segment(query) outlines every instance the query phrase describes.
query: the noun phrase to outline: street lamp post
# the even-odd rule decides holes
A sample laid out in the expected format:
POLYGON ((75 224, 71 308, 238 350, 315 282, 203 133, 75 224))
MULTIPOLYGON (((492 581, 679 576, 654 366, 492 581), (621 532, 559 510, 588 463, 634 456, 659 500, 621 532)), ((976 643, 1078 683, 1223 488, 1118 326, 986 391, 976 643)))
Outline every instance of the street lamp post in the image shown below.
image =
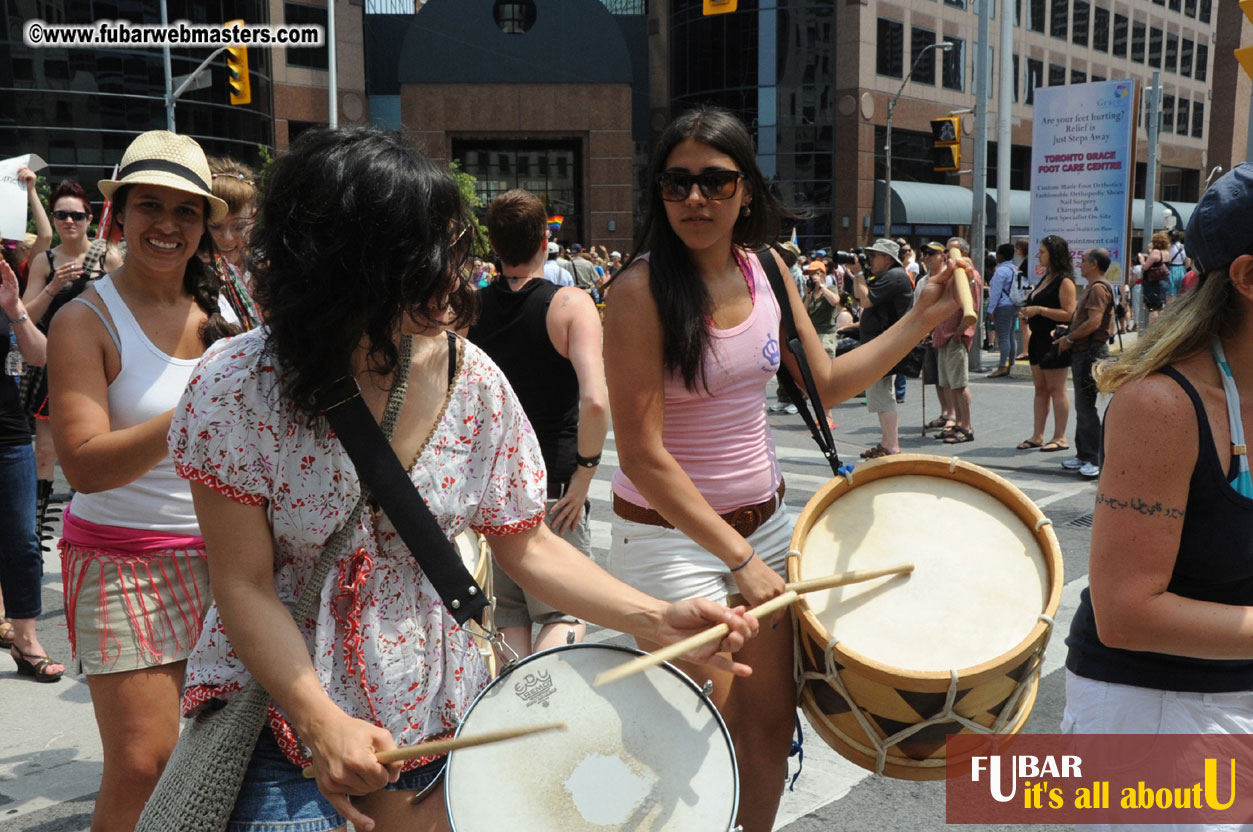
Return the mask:
POLYGON ((953 48, 954 44, 948 40, 930 44, 918 53, 909 72, 907 73, 894 97, 889 101, 886 120, 885 175, 884 230, 884 237, 891 237, 891 208, 892 204, 891 191, 892 137, 892 119, 895 108, 907 84, 924 56, 932 49, 947 51, 953 48))

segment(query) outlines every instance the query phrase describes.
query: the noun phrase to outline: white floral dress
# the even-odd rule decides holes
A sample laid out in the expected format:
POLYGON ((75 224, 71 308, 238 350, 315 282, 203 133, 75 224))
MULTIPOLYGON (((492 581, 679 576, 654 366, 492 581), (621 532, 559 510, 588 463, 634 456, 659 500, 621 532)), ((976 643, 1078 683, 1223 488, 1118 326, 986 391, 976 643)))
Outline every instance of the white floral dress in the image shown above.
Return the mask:
MULTIPOLYGON (((388 729, 399 746, 412 744, 452 731, 489 679, 473 638, 447 615, 439 597, 385 516, 364 512, 344 554, 332 567, 314 614, 299 624, 323 688, 346 713, 388 729)), ((280 392, 274 357, 266 350, 265 327, 214 345, 205 353, 175 411, 168 439, 178 473, 247 505, 265 506, 274 537, 274 581, 280 599, 293 609, 328 539, 359 498, 359 483, 346 451, 328 428, 315 430, 280 392)), ((532 428, 500 370, 475 346, 459 338, 459 366, 443 413, 409 473, 413 483, 450 539, 468 526, 483 534, 504 535, 538 526, 544 513, 546 471, 532 428)), ((201 635, 187 662, 183 713, 190 716, 212 699, 229 699, 251 676, 234 652, 214 604, 207 614, 201 635)), ((302 766, 310 763, 283 712, 272 703, 268 722, 289 760, 302 766)), ((428 760, 406 763, 412 769, 428 760)))

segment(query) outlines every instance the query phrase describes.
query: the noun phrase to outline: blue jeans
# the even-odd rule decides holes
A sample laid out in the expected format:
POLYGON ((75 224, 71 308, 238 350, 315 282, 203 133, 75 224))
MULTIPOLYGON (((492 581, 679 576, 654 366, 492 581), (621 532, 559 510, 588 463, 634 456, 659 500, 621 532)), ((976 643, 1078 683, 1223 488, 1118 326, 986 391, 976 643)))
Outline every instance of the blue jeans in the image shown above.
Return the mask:
POLYGON ((999 351, 999 366, 1008 367, 1014 365, 1015 355, 1015 343, 1014 324, 1019 309, 1011 303, 996 308, 993 312, 994 323, 999 351))
POLYGON ((1075 450, 1077 459, 1100 466, 1102 430, 1100 418, 1097 409, 1098 390, 1092 372, 1093 364, 1108 357, 1108 345, 1099 343, 1084 351, 1071 351, 1071 367, 1075 398, 1074 410, 1076 419, 1075 450))
POLYGON ((894 381, 895 385, 895 395, 898 400, 904 400, 906 393, 907 377, 901 374, 897 374, 894 381))
POLYGON ((0 589, 3 593, 5 614, 8 618, 31 619, 41 615, 41 566, 42 554, 35 527, 36 491, 36 470, 33 444, 0 445, 0 589))

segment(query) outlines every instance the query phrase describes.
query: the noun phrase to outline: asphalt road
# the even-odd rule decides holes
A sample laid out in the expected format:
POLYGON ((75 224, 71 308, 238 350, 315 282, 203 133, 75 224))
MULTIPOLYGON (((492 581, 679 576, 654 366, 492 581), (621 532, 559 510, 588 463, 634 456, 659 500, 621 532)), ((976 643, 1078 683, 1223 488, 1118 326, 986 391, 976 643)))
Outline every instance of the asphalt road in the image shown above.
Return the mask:
MULTIPOLYGON (((1050 516, 1062 546, 1065 566, 1065 587, 1054 638, 1047 654, 1038 698, 1025 731, 1051 734, 1059 728, 1064 702, 1064 639, 1081 590, 1086 585, 1090 518, 1096 486, 1059 467, 1067 452, 1049 454, 1015 450, 1013 445, 1030 434, 1031 383, 1020 378, 990 380, 972 376, 975 442, 949 447, 921 435, 920 384, 911 380, 905 404, 901 406, 902 446, 905 451, 954 455, 987 468, 1013 482, 1050 516)), ((101 770, 101 752, 88 690, 83 677, 72 672, 56 685, 37 685, 0 666, 0 726, 0 828, 14 832, 67 832, 87 829, 101 770)), ((929 830, 944 827, 944 783, 914 783, 874 775, 835 755, 806 724, 804 770, 793 791, 786 792, 775 829, 796 832, 836 830, 929 830)), ((830 471, 797 416, 769 417, 788 487, 787 502, 792 514, 798 514, 815 491, 830 478, 830 471)), ((54 657, 68 659, 59 563, 55 553, 47 554, 40 636, 54 657)), ((838 453, 848 462, 879 440, 877 422, 857 400, 836 407, 838 453)), ((618 460, 611 435, 592 494, 593 546, 598 557, 608 550, 610 513, 608 480, 618 460)), ((589 640, 625 643, 628 637, 593 628, 589 640)), ((928 419, 939 413, 934 391, 926 398, 928 419)), ((56 490, 66 492, 63 480, 56 490)), ((955 548, 968 541, 954 540, 955 548)))

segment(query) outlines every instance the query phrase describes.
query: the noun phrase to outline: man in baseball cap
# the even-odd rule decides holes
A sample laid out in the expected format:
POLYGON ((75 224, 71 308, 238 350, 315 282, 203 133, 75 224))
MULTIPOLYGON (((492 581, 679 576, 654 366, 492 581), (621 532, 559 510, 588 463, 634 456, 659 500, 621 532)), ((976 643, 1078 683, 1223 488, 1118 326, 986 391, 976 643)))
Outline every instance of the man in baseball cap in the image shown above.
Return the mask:
MULTIPOLYGON (((887 330, 909 311, 913 298, 913 288, 908 276, 901 264, 898 245, 890 239, 881 238, 865 249, 868 258, 869 274, 864 269, 854 275, 854 294, 862 310, 860 325, 860 340, 863 345, 887 330)), ((866 389, 867 408, 878 415, 883 439, 875 446, 862 453, 862 457, 870 459, 899 453, 898 420, 892 376, 890 373, 866 389)))

